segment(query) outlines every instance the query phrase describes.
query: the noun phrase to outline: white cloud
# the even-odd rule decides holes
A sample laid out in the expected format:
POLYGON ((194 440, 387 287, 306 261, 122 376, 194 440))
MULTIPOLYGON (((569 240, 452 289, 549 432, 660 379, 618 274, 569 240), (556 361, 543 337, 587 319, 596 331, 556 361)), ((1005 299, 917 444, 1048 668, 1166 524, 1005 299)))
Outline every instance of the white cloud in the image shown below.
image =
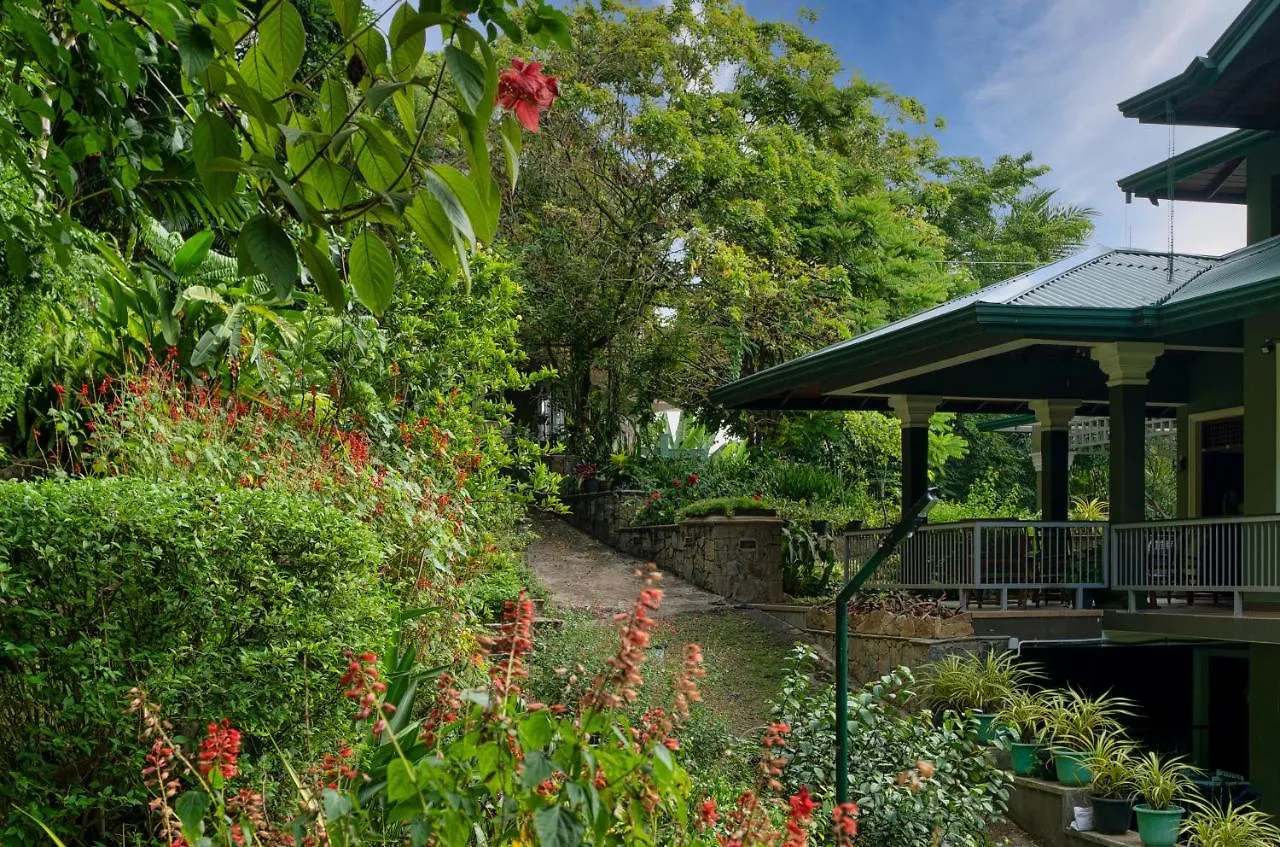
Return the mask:
MULTIPOLYGON (((1065 201, 1090 205, 1100 212, 1096 242, 1106 246, 1131 246, 1162 250, 1167 248, 1167 203, 1157 208, 1142 200, 1126 206, 1115 180, 1166 158, 1169 140, 1166 127, 1139 124, 1120 115, 1116 103, 1182 71, 1195 55, 1202 55, 1240 10, 1243 0, 1130 0, 1124 4, 1109 0, 1004 0, 960 0, 937 19, 936 38, 959 58, 950 62, 973 83, 963 105, 966 121, 991 149, 1032 152, 1055 170, 1046 180, 1065 201)), ((1243 208, 1186 202, 1175 204, 1175 247, 1188 252, 1220 253, 1243 245, 1245 232, 1243 208)), ((1223 131, 1179 127, 1173 136, 1179 152, 1217 135, 1223 131)))

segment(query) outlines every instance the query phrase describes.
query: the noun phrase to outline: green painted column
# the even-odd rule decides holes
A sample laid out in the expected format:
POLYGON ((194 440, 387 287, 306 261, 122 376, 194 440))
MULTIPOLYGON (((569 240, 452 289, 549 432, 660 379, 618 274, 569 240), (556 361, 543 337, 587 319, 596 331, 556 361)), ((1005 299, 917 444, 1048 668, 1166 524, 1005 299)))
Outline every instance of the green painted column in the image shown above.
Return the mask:
POLYGON ((1039 400, 1030 402, 1030 407, 1037 417, 1036 448, 1039 454, 1038 483, 1038 502, 1044 520, 1066 521, 1070 513, 1069 493, 1070 458, 1069 425, 1080 403, 1074 400, 1039 400))
POLYGON ((1280 316, 1269 315, 1245 319, 1244 325, 1243 378, 1244 430, 1244 450, 1245 466, 1243 506, 1246 514, 1259 515, 1275 514, 1280 506, 1278 491, 1280 484, 1278 440, 1278 424, 1277 405, 1280 400, 1277 384, 1278 372, 1277 357, 1280 353, 1276 348, 1280 341, 1280 316))
POLYGON ((1148 375, 1164 348, 1162 344, 1139 342, 1115 342, 1094 346, 1092 355, 1107 376, 1110 431, 1110 520, 1115 523, 1141 522, 1145 516, 1145 458, 1146 410, 1148 375))
POLYGON ((928 464, 929 420, 941 401, 936 397, 906 396, 890 397, 890 404, 901 421, 902 431, 901 436, 902 452, 901 473, 902 515, 906 513, 929 489, 928 464))
POLYGON ((1260 809, 1274 815, 1280 814, 1280 755, 1280 688, 1280 645, 1254 643, 1249 646, 1249 776, 1251 784, 1261 794, 1260 809))
POLYGON ((1115 385, 1109 388, 1110 440, 1109 448, 1110 512, 1112 521, 1118 523, 1141 522, 1145 516, 1145 485, 1146 385, 1115 385))

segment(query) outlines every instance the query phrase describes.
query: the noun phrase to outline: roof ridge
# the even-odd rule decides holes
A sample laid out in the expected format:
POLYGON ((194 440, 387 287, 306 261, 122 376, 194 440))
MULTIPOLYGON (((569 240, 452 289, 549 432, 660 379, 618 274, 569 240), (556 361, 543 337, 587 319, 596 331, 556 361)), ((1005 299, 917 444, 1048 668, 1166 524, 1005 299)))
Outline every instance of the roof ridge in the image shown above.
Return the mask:
POLYGON ((1272 250, 1280 248, 1280 236, 1273 236, 1258 242, 1238 249, 1217 258, 1217 263, 1201 269, 1176 288, 1163 297, 1156 301, 1155 306, 1164 305, 1175 296, 1185 290, 1201 276, 1209 271, 1225 267, 1249 257, 1272 250))

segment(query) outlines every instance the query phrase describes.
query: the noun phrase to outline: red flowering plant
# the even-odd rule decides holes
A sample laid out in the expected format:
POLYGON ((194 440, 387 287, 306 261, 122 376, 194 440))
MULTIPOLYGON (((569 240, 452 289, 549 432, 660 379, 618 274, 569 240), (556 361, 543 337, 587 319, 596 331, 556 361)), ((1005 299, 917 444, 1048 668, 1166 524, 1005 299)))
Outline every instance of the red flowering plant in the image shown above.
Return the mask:
POLYGON ((513 58, 509 67, 500 72, 498 79, 498 105, 511 112, 525 129, 531 132, 538 132, 540 114, 550 109, 560 94, 557 78, 543 73, 541 62, 513 58))
POLYGON ((786 724, 774 724, 766 731, 757 787, 723 813, 712 800, 694 800, 690 780, 681 762, 679 734, 698 695, 702 651, 688 644, 667 707, 651 709, 635 722, 625 714, 645 685, 644 666, 663 592, 649 584, 628 611, 616 616, 617 648, 600 673, 582 681, 573 707, 532 701, 523 691, 533 644, 534 606, 524 595, 508 603, 501 626, 475 659, 486 671, 484 684, 466 688, 452 673, 439 673, 428 687, 411 648, 395 651, 385 663, 372 653, 351 654, 342 682, 361 740, 325 756, 318 765, 299 774, 297 804, 275 804, 299 811, 284 822, 269 821, 262 797, 248 787, 236 787, 239 741, 230 722, 213 723, 194 762, 172 735, 158 708, 136 691, 132 703, 151 747, 144 765, 156 830, 170 844, 373 844, 391 841, 446 847, 469 845, 581 845, 717 844, 726 847, 801 846, 810 843, 818 806, 805 788, 786 798, 779 795, 786 724))

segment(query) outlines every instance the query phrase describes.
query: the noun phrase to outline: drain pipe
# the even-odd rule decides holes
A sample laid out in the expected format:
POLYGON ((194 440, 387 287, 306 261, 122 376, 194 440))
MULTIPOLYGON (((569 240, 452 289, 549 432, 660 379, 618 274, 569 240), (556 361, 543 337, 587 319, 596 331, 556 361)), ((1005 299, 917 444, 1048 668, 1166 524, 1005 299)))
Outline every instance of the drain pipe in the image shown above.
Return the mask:
MULTIPOLYGON (((847 803, 849 798, 848 667, 848 605, 852 598, 874 573, 882 561, 886 558, 923 523, 929 510, 938 499, 937 488, 931 488, 906 512, 877 549, 838 593, 835 600, 836 728, 836 803, 847 803)), ((846 552, 846 567, 849 558, 846 552)))

